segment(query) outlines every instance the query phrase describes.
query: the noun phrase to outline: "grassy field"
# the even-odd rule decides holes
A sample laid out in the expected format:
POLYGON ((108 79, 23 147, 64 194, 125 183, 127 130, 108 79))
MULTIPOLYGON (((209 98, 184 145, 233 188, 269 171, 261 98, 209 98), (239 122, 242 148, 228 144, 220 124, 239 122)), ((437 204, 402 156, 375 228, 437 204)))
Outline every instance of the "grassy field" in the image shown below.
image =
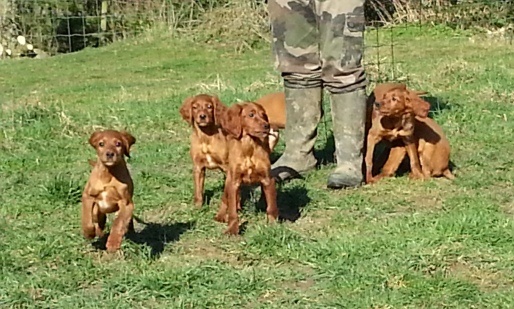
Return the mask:
MULTIPOLYGON (((221 234, 225 227, 213 221, 222 190, 222 174, 214 172, 208 173, 206 187, 209 204, 199 211, 192 206, 192 179, 188 139, 190 130, 177 112, 185 97, 201 92, 216 93, 226 104, 251 99, 280 88, 280 80, 273 69, 268 46, 239 55, 230 49, 157 35, 48 59, 0 62, 0 307, 46 308, 452 308, 512 308, 514 304, 514 180, 512 135, 514 131, 514 58, 511 45, 479 39, 471 42, 465 35, 436 29, 408 29, 395 31, 396 79, 406 79, 412 88, 430 91, 434 117, 444 128, 451 142, 457 178, 453 183, 441 178, 420 183, 401 176, 355 190, 331 191, 325 188, 326 178, 335 164, 328 162, 302 180, 295 180, 279 187, 279 206, 291 220, 275 226, 267 226, 264 214, 256 209, 259 193, 250 194, 241 216, 248 224, 242 237, 230 238, 221 234), (87 160, 94 158, 94 151, 87 143, 88 136, 97 128, 126 128, 138 138, 129 162, 135 183, 135 212, 144 222, 136 223, 137 234, 124 241, 121 253, 112 255, 98 248, 103 244, 85 242, 80 233, 80 195, 90 170, 87 160)), ((368 50, 367 61, 383 63, 368 66, 371 77, 392 78, 390 31, 377 34, 384 46, 368 50)), ((318 154, 329 158, 331 120, 323 119, 317 145, 318 154)), ((374 32, 367 35, 370 45, 377 43, 374 32)))

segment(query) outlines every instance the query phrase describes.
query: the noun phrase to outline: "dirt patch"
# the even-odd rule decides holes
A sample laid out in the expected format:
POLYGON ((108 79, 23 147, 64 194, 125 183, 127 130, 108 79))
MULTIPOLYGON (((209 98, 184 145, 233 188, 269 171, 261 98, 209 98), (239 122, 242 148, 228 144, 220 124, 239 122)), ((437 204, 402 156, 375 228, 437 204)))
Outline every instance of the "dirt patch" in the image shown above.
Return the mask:
POLYGON ((238 254, 229 251, 219 247, 220 242, 215 239, 210 240, 208 239, 196 239, 183 243, 180 248, 181 254, 181 259, 184 259, 190 262, 196 262, 209 260, 213 260, 228 263, 234 265, 239 263, 238 258, 238 254))
MULTIPOLYGON (((441 210, 445 199, 457 190, 452 187, 446 179, 434 179, 428 181, 433 181, 437 184, 432 187, 410 185, 408 186, 390 186, 389 183, 369 195, 370 202, 377 205, 381 208, 387 208, 384 215, 385 217, 398 216, 415 213, 426 213, 437 212, 441 210), (384 196, 396 196, 396 199, 385 199, 384 196)), ((397 179, 389 179, 386 181, 397 181, 397 179)))
POLYGON ((315 270, 308 266, 295 263, 291 264, 277 266, 294 270, 299 274, 303 274, 302 278, 288 279, 279 283, 280 289, 271 289, 264 292, 258 299, 259 306, 267 303, 272 304, 278 301, 284 303, 285 300, 291 300, 300 297, 305 302, 319 302, 323 295, 321 291, 316 288, 316 282, 313 278, 315 274, 315 270))
POLYGON ((498 183, 493 186, 495 187, 485 188, 483 189, 492 192, 498 192, 498 196, 501 197, 500 204, 501 202, 501 210, 508 216, 514 219, 514 195, 509 193, 499 193, 502 192, 513 192, 513 186, 511 182, 507 183, 498 183))
POLYGON ((462 261, 457 261, 446 268, 446 272, 448 276, 472 283, 481 289, 481 290, 486 292, 511 287, 514 282, 506 278, 505 274, 495 270, 484 268, 462 261))
POLYGON ((323 209, 321 210, 315 210, 311 211, 307 214, 298 219, 295 223, 290 225, 291 229, 298 231, 313 233, 318 233, 322 232, 328 226, 330 226, 333 219, 341 214, 341 209, 323 209))

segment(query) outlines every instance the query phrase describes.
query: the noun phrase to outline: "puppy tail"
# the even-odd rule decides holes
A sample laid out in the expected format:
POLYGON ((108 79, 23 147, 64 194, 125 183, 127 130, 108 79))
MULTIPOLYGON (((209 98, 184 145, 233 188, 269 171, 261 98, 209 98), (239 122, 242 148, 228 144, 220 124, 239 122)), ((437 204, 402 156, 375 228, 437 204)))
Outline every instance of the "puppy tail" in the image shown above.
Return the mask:
POLYGON ((445 169, 447 170, 443 171, 443 176, 447 178, 447 179, 454 180, 455 178, 455 177, 450 170, 451 169, 445 169))

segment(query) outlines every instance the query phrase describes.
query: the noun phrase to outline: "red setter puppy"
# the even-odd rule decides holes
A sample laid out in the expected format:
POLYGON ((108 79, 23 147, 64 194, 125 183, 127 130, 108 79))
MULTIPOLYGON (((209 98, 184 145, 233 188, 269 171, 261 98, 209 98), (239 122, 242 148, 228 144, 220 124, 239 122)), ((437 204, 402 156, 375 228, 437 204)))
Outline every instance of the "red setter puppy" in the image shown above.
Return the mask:
POLYGON ((240 207, 240 187, 244 184, 260 184, 267 203, 266 213, 269 221, 274 222, 278 216, 275 181, 270 174, 271 170, 269 137, 270 127, 267 115, 263 107, 253 102, 232 105, 225 113, 221 121, 223 129, 229 134, 228 145, 230 151, 228 155, 228 166, 221 205, 215 219, 220 222, 226 222, 228 227, 225 233, 235 235, 239 234, 239 221, 237 212, 240 207))
POLYGON ((374 146, 382 140, 392 142, 397 140, 401 140, 405 146, 408 155, 410 160, 411 172, 411 177, 417 179, 424 179, 420 164, 416 142, 414 135, 415 121, 416 116, 422 119, 427 118, 430 107, 429 103, 419 98, 418 94, 422 94, 422 92, 417 93, 407 89, 406 84, 378 84, 368 102, 368 131, 367 135, 365 163, 366 167, 366 183, 371 183, 376 181, 383 177, 383 175, 379 175, 373 179, 372 172, 374 146))
POLYGON ((192 132, 190 138, 190 155, 193 162, 194 190, 194 203, 197 207, 201 207, 203 203, 203 199, 205 175, 205 169, 218 169, 226 172, 228 155, 227 137, 220 127, 220 118, 227 107, 215 96, 204 94, 200 94, 189 98, 184 101, 180 111, 182 117, 192 128, 192 132))
POLYGON ((128 230, 133 230, 133 218, 134 204, 132 199, 133 195, 133 182, 127 167, 124 156, 129 157, 131 147, 136 141, 134 137, 128 133, 123 131, 106 130, 94 132, 89 139, 89 144, 96 150, 97 156, 96 163, 89 161, 93 168, 82 195, 82 228, 84 236, 89 239, 96 237, 103 237, 106 220, 106 214, 117 212, 111 231, 106 244, 107 251, 113 252, 119 249, 123 238, 128 230))
MULTIPOLYGON (((415 118, 415 124, 414 137, 418 146, 418 151, 422 172, 425 178, 434 177, 439 177, 443 176, 451 180, 456 179, 449 168, 450 152, 450 144, 441 127, 431 118, 415 118)), ((381 177, 389 177, 394 175, 406 154, 406 148, 401 145, 392 148, 389 154, 389 157, 382 170, 381 177)))

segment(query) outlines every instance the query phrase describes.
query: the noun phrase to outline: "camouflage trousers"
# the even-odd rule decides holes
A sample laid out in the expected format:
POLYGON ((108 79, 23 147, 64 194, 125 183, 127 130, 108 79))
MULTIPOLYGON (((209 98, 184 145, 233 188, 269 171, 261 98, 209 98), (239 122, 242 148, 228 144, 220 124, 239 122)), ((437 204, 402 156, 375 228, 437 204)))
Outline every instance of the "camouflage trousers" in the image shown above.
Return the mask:
POLYGON ((322 86, 332 93, 344 93, 365 88, 367 84, 367 79, 365 71, 361 63, 364 50, 364 30, 365 26, 364 5, 364 0, 269 0, 268 4, 273 36, 273 52, 275 59, 275 66, 282 74, 285 86, 293 88, 309 88, 322 86))

